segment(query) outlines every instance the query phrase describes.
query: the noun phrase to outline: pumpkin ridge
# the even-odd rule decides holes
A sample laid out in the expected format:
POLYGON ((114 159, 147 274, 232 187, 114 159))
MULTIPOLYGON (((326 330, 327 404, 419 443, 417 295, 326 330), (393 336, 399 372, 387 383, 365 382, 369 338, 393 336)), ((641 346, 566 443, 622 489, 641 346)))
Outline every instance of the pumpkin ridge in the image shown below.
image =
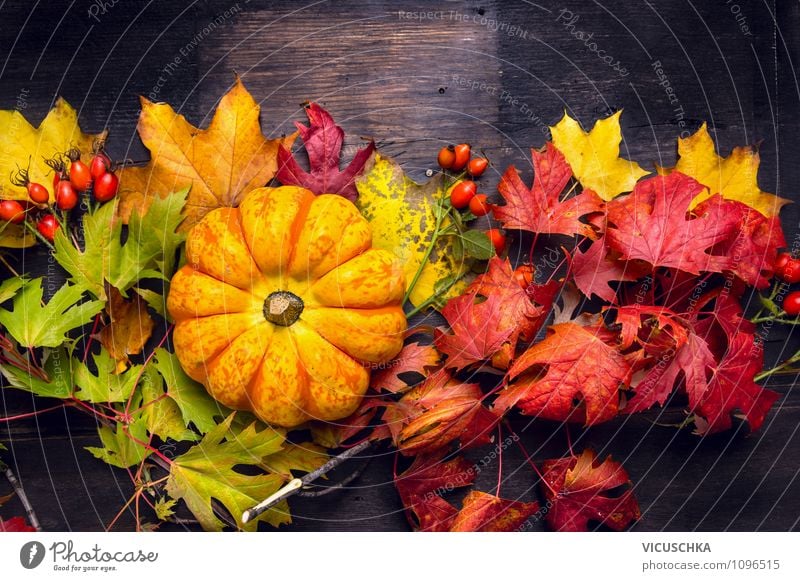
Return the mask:
MULTIPOLYGON (((291 270, 291 265, 295 257, 300 234, 305 224, 305 221, 317 196, 312 193, 304 201, 296 215, 289 229, 290 234, 289 239, 290 248, 285 266, 287 273, 291 270)), ((285 286, 283 282, 284 277, 289 275, 279 271, 278 275, 281 282, 281 286, 285 286)))

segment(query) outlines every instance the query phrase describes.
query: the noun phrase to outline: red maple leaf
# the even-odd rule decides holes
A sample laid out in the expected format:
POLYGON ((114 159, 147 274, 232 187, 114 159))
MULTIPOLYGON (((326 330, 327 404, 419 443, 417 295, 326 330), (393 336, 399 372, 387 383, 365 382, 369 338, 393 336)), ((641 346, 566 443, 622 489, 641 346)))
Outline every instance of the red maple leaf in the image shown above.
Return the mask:
POLYGON ((17 517, 13 517, 7 520, 0 519, 0 532, 36 532, 36 529, 28 524, 24 518, 19 516, 17 517))
POLYGON ((560 531, 588 531, 589 521, 605 525, 613 530, 622 531, 641 516, 640 509, 631 489, 626 489, 621 495, 611 494, 612 490, 622 486, 630 485, 630 480, 624 468, 609 456, 601 463, 596 462, 594 452, 588 449, 579 456, 561 459, 548 460, 543 463, 543 478, 542 489, 550 507, 545 518, 551 528, 560 531))
POLYGON ((544 285, 531 284, 527 290, 522 288, 516 280, 514 271, 508 259, 493 257, 489 262, 485 273, 479 276, 471 283, 466 292, 485 297, 497 296, 503 307, 499 314, 500 320, 498 325, 502 328, 509 328, 513 330, 508 340, 511 347, 515 347, 518 339, 529 340, 533 338, 538 330, 544 322, 557 293, 558 285, 553 281, 544 285))
POLYGON ((645 274, 641 266, 631 262, 614 259, 610 256, 605 241, 605 236, 592 243, 585 253, 576 247, 572 261, 572 273, 575 284, 582 293, 588 297, 594 294, 608 302, 615 302, 616 293, 610 286, 611 281, 633 281, 645 274))
POLYGON ((702 214, 687 212, 693 198, 703 190, 703 186, 691 178, 678 172, 673 172, 666 176, 657 176, 637 183, 632 193, 609 202, 607 206, 608 225, 606 231, 607 244, 628 260, 637 259, 646 261, 654 267, 670 267, 696 274, 702 272, 720 272, 730 267, 733 261, 728 257, 711 255, 707 252, 715 245, 727 239, 739 225, 740 215, 726 212, 723 199, 718 194, 708 199, 704 205, 702 214))
POLYGON ((381 365, 379 370, 372 373, 370 384, 372 388, 378 391, 383 390, 393 393, 398 393, 408 389, 410 384, 399 377, 403 373, 413 373, 427 378, 431 369, 437 367, 440 361, 440 354, 433 345, 422 345, 418 342, 413 342, 404 346, 401 352, 391 361, 381 365))
POLYGON ((549 234, 581 235, 594 238, 594 232, 590 226, 580 221, 583 216, 602 211, 602 201, 592 190, 585 190, 580 194, 562 202, 559 197, 572 175, 572 171, 562 154, 551 143, 547 143, 545 152, 531 151, 534 169, 534 181, 530 189, 523 183, 515 166, 510 166, 502 177, 498 189, 506 204, 493 209, 495 218, 504 224, 504 228, 549 234))
POLYGON ((612 419, 618 411, 620 387, 629 385, 632 371, 631 365, 619 351, 607 343, 609 333, 600 327, 585 327, 569 322, 552 325, 547 337, 524 352, 509 370, 510 386, 495 400, 495 408, 503 412, 516 405, 523 414, 559 421, 584 421, 587 426, 612 419))
POLYGON ((353 201, 358 195, 354 180, 362 170, 375 148, 374 142, 370 142, 368 146, 357 151, 351 162, 342 172, 339 168, 341 152, 345 132, 334 121, 330 114, 316 103, 309 103, 305 110, 310 123, 308 127, 299 122, 295 123, 308 155, 310 172, 303 171, 288 149, 279 145, 277 178, 283 185, 295 185, 304 187, 319 195, 326 193, 339 194, 353 201))
POLYGON ((755 375, 763 369, 763 350, 755 341, 754 335, 746 332, 738 332, 730 339, 728 351, 719 364, 699 405, 695 408, 697 432, 702 434, 719 432, 731 428, 731 414, 737 411, 749 422, 751 431, 756 431, 761 427, 767 413, 779 396, 776 392, 760 387, 754 380, 755 375))
POLYGON ((436 347, 447 356, 445 367, 460 369, 489 358, 495 353, 511 338, 515 331, 513 327, 506 326, 507 315, 506 311, 508 307, 503 302, 503 298, 497 294, 491 294, 484 299, 478 299, 474 293, 467 293, 451 299, 441 312, 449 324, 452 334, 444 333, 437 329, 435 336, 436 347))
POLYGON ((436 454, 417 456, 407 470, 395 478, 395 484, 411 525, 423 531, 436 532, 448 531, 458 510, 440 496, 457 488, 472 485, 476 476, 475 466, 462 457, 458 456, 448 461, 444 461, 445 451, 436 454))
POLYGON ((527 520, 539 510, 538 502, 529 503, 503 499, 487 493, 473 490, 469 492, 463 501, 462 508, 455 517, 450 530, 454 532, 510 532, 518 530, 527 520))
POLYGON ((439 371, 428 378, 424 383, 408 392, 399 402, 388 406, 392 411, 388 417, 395 422, 394 430, 396 443, 403 454, 412 455, 436 451, 459 439, 463 449, 488 443, 499 417, 482 404, 483 394, 478 384, 464 383, 454 379, 447 371, 439 371))
MULTIPOLYGON (((777 256, 778 249, 786 246, 786 242, 778 216, 768 218, 756 210, 738 201, 726 200, 720 205, 725 213, 732 216, 741 216, 740 225, 731 235, 713 248, 713 253, 729 257, 732 263, 731 271, 743 281, 759 289, 767 288, 774 273, 773 266, 777 256)), ((702 216, 707 210, 707 202, 702 202, 694 211, 702 216)))

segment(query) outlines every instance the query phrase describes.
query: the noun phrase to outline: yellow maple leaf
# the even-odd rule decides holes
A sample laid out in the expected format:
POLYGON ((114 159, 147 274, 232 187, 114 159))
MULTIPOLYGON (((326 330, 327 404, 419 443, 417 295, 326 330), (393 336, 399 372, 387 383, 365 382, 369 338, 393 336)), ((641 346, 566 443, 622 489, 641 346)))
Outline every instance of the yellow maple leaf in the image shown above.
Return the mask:
MULTIPOLYGON (((50 200, 54 201, 53 171, 44 161, 73 148, 80 149, 82 160, 88 163, 92 155, 92 148, 95 141, 105 139, 107 131, 97 134, 84 134, 79 127, 77 112, 60 97, 38 127, 33 127, 18 110, 0 110, 0 199, 28 200, 26 188, 13 184, 11 178, 18 170, 27 168, 30 181, 43 185, 50 194, 50 200)), ((0 233, 0 247, 22 248, 35 244, 34 237, 26 233, 21 225, 8 224, 0 233)))
POLYGON ((788 201, 773 194, 764 192, 758 187, 757 176, 760 160, 759 152, 753 147, 735 147, 727 159, 717 155, 715 145, 708 131, 707 124, 703 123, 699 130, 691 136, 678 139, 678 162, 674 168, 658 168, 661 174, 678 171, 693 178, 707 188, 692 201, 690 209, 717 192, 725 198, 741 202, 769 217, 776 216, 788 201))
MULTIPOLYGON (((371 225, 373 236, 373 246, 393 252, 404 266, 407 285, 411 285, 430 245, 436 221, 436 206, 438 201, 447 195, 441 173, 424 184, 418 184, 406 176, 399 164, 388 158, 376 153, 368 163, 363 173, 355 182, 359 195, 356 205, 371 225)), ((460 252, 456 250, 456 237, 439 237, 408 298, 413 305, 418 306, 436 294, 445 299, 460 294, 466 286, 471 262, 459 256, 460 252)), ((444 230, 450 222, 442 222, 441 226, 444 230)))
POLYGON ((109 299, 105 308, 110 320, 109 324, 100 331, 99 339, 110 355, 117 363, 117 373, 123 373, 128 367, 130 355, 139 355, 152 334, 154 322, 147 309, 145 301, 138 294, 133 294, 131 299, 125 299, 117 289, 108 284, 107 291, 109 299))
POLYGON ((621 110, 607 118, 598 120, 589 132, 584 131, 576 120, 572 118, 565 112, 564 116, 551 130, 553 144, 565 157, 572 169, 574 175, 584 188, 594 190, 604 201, 609 201, 621 193, 631 191, 639 178, 650 173, 643 169, 636 163, 619 157, 622 135, 619 121, 621 110))
POLYGON ((180 229, 187 230, 210 211, 221 206, 236 206, 249 191, 263 186, 273 178, 277 170, 277 152, 280 144, 290 149, 297 133, 282 138, 268 140, 262 135, 259 118, 260 108, 237 76, 234 86, 221 100, 207 129, 196 128, 166 103, 154 103, 145 98, 141 98, 142 109, 138 125, 139 135, 152 156, 147 166, 126 168, 120 175, 120 214, 126 223, 133 208, 146 208, 153 196, 165 197, 176 191, 191 187, 183 214, 187 216, 180 229))

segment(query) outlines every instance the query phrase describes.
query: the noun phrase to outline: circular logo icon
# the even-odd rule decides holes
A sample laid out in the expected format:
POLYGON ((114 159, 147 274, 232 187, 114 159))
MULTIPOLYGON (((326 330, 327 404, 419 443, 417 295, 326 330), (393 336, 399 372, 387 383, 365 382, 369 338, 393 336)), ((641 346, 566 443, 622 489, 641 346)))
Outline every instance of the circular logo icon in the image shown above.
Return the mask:
POLYGON ((45 547, 41 542, 35 541, 30 541, 23 545, 20 551, 20 561, 23 567, 27 569, 33 569, 39 566, 42 562, 45 556, 45 547))

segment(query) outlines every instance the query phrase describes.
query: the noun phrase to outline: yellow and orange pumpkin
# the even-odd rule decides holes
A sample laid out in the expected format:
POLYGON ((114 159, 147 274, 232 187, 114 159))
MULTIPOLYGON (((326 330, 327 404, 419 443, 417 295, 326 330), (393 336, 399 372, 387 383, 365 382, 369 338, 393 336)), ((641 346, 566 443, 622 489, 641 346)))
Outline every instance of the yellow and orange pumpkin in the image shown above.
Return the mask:
POLYGON ((265 422, 291 428, 311 419, 337 420, 354 412, 369 384, 369 366, 390 360, 401 350, 407 322, 401 307, 405 287, 403 270, 391 253, 371 247, 371 229, 353 204, 337 195, 315 195, 301 187, 258 188, 245 197, 238 208, 220 208, 211 212, 188 233, 186 248, 187 262, 172 279, 167 304, 169 312, 175 321, 174 348, 181 365, 189 376, 202 383, 216 400, 231 408, 252 411, 265 422))

